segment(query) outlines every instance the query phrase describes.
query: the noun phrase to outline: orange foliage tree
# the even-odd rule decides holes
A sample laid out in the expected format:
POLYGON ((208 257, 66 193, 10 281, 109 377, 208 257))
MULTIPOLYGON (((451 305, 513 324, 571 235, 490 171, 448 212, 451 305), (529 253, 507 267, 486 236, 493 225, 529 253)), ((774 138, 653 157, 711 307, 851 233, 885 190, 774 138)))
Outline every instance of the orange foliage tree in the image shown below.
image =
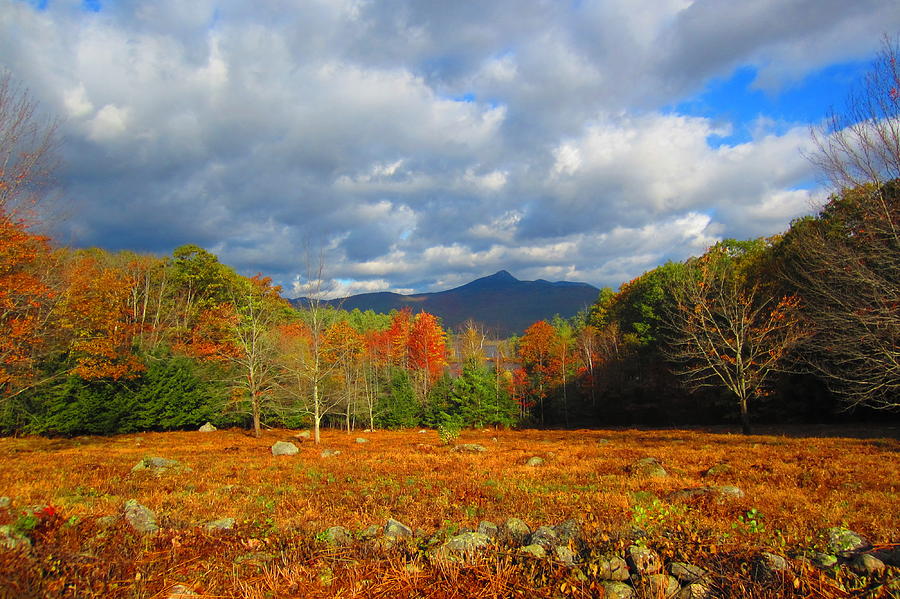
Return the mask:
POLYGON ((75 359, 75 365, 71 372, 84 379, 126 379, 135 377, 146 368, 135 354, 135 337, 139 328, 130 309, 130 298, 135 282, 129 273, 104 263, 96 253, 80 253, 73 258, 64 270, 65 289, 59 308, 59 323, 74 336, 70 349, 75 359))
POLYGON ((339 320, 332 324, 326 331, 324 341, 324 353, 325 359, 336 372, 336 376, 344 396, 344 408, 345 426, 347 431, 351 431, 351 419, 359 393, 360 386, 363 375, 362 363, 365 350, 364 338, 350 324, 343 320, 339 320))
POLYGON ((414 317, 408 340, 408 364, 414 375, 416 391, 420 402, 424 402, 431 385, 441 376, 447 364, 446 334, 435 316, 426 312, 421 312, 414 317))
POLYGON ((544 421, 544 404, 551 387, 555 385, 561 372, 561 364, 558 358, 559 337, 554 327, 545 321, 541 320, 531 325, 519 341, 518 351, 523 370, 526 374, 529 385, 529 395, 533 397, 538 408, 538 418, 542 424, 544 421))
POLYGON ((46 314, 47 302, 52 294, 51 290, 37 274, 37 267, 49 252, 46 238, 29 233, 23 223, 13 220, 0 209, 0 397, 11 394, 15 388, 29 378, 34 351, 42 342, 42 326, 46 314))

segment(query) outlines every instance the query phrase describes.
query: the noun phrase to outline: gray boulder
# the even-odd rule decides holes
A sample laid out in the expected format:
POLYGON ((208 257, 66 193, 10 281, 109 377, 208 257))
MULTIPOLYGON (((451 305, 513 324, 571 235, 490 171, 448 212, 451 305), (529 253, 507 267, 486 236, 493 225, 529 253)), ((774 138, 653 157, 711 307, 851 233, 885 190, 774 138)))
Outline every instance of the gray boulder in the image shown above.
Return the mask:
POLYGON ((31 547, 31 540, 26 536, 22 534, 9 525, 0 525, 0 548, 12 549, 23 548, 31 547))
POLYGON ((604 590, 604 597, 607 599, 633 599, 635 595, 633 588, 623 582, 614 582, 602 582, 601 586, 604 590))
POLYGON ((627 470, 632 476, 639 477, 667 477, 667 472, 661 465, 658 459, 651 457, 647 457, 636 461, 629 466, 627 470))
POLYGON ((128 524, 136 531, 141 534, 151 535, 159 532, 159 527, 156 522, 155 514, 148 508, 142 505, 136 499, 128 499, 124 505, 124 517, 128 524))
POLYGON ((535 544, 530 544, 524 546, 519 549, 520 553, 526 554, 538 559, 544 559, 547 557, 547 553, 545 549, 541 545, 535 544))
POLYGON ((301 440, 308 440, 311 438, 311 434, 309 430, 301 430, 303 431, 299 431, 292 436, 295 438, 301 440))
POLYGON ((642 578, 639 585, 644 595, 649 597, 672 598, 678 594, 681 588, 677 580, 673 577, 663 573, 650 574, 642 578))
POLYGON ((209 522, 204 525, 204 529, 208 531, 213 531, 230 530, 234 527, 235 523, 235 519, 230 517, 226 518, 222 518, 215 520, 209 522))
POLYGON ((767 552, 763 552, 758 555, 754 561, 752 571, 752 575, 755 580, 762 582, 773 580, 788 574, 791 570, 789 562, 782 556, 767 552))
POLYGON ((851 530, 841 527, 833 527, 825 530, 827 537, 827 549, 829 553, 842 555, 867 549, 870 547, 869 543, 860 535, 851 530))
POLYGON ((523 544, 531 533, 531 530, 525 522, 518 518, 512 517, 506 520, 500 528, 499 533, 499 537, 503 540, 516 544, 523 544))
POLYGON ((324 449, 319 455, 323 458, 335 457, 341 454, 341 450, 329 449, 324 449))
POLYGON ((201 432, 213 432, 217 430, 217 428, 209 422, 206 422, 205 424, 200 427, 199 427, 198 431, 201 432))
POLYGON ((679 490, 671 493, 666 498, 670 500, 687 500, 700 497, 713 497, 719 499, 739 499, 744 497, 744 493, 740 488, 733 486, 706 486, 679 490))
POLYGON ((485 447, 479 444, 458 444, 460 445, 455 445, 452 449, 453 452, 466 453, 482 453, 487 451, 485 447))
POLYGON ((161 474, 170 470, 179 468, 181 463, 176 460, 159 457, 151 457, 147 456, 140 461, 130 470, 136 472, 148 471, 157 474, 161 474))
POLYGON ((281 441, 276 441, 271 448, 271 452, 273 456, 287 456, 296 455, 299 451, 298 447, 291 442, 281 441))
POLYGON ((528 544, 536 544, 541 546, 548 550, 551 549, 559 543, 559 538, 553 528, 545 526, 541 526, 534 531, 528 538, 528 544))
POLYGON ((669 573, 682 583, 693 583, 703 581, 709 576, 705 569, 698 566, 682 562, 671 562, 668 567, 669 573))
POLYGON ((686 584, 676 595, 676 599, 710 599, 713 595, 711 585, 701 582, 686 584))
POLYGON ((599 580, 620 581, 626 581, 630 579, 631 573, 627 563, 624 559, 617 555, 609 553, 602 556, 595 562, 597 567, 596 576, 599 580))
POLYGON ((412 538, 413 536, 413 532, 411 528, 396 520, 392 519, 388 519, 383 531, 384 536, 389 539, 396 540, 412 538))
POLYGON ((864 553, 856 556, 851 563, 851 569, 856 573, 862 576, 880 575, 885 571, 886 567, 883 561, 868 553, 864 553))
POLYGON ((578 522, 570 519, 553 527, 553 530, 556 534, 559 543, 567 543, 570 541, 579 541, 581 534, 581 528, 578 522))
POLYGON ((7 509, 11 506, 11 501, 9 497, 4 496, 0 496, 0 509, 7 509))
POLYGON ((626 552, 626 560, 632 572, 642 577, 657 573, 662 569, 662 563, 658 554, 651 549, 634 545, 630 545, 626 552))
POLYGON ((169 594, 167 595, 167 599, 182 599, 192 597, 199 597, 199 595, 190 588, 184 585, 178 584, 169 589, 169 594))
POLYGON ((436 557, 440 560, 444 560, 464 563, 469 561, 481 551, 489 546, 491 542, 490 538, 484 534, 476 532, 468 532, 456 535, 447 540, 436 552, 436 557))
POLYGON ((553 551, 554 558, 559 562, 568 567, 574 566, 578 559, 578 555, 570 548, 566 545, 560 545, 555 547, 553 551))
POLYGON ((544 459, 535 455, 534 457, 531 457, 527 460, 525 465, 529 467, 540 467, 545 465, 546 463, 544 459))
POLYGON ((499 533, 499 529, 497 525, 492 522, 488 521, 480 521, 477 528, 477 532, 483 534, 492 539, 497 538, 499 533))
POLYGON ((368 438, 358 437, 354 441, 358 444, 364 444, 369 442, 368 438))
POLYGON ((331 526, 324 533, 325 540, 328 544, 336 546, 344 546, 352 544, 353 538, 349 531, 344 526, 331 526))
POLYGON ((704 477, 715 477, 730 474, 733 470, 732 466, 726 463, 720 463, 711 467, 702 473, 704 477))

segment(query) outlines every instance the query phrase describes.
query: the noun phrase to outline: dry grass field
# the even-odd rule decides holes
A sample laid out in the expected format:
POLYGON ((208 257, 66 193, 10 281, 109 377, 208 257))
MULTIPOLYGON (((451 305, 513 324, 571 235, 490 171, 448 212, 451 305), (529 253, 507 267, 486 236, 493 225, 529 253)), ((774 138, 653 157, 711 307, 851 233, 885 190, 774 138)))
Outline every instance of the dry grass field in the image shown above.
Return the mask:
POLYGON ((324 431, 322 445, 294 440, 291 431, 268 431, 258 440, 241 431, 150 433, 105 437, 0 439, 0 496, 10 497, 10 507, 0 510, 0 523, 26 532, 32 546, 0 550, 0 597, 170 597, 177 583, 204 597, 594 597, 603 595, 589 568, 592 556, 633 543, 635 527, 647 533, 641 543, 658 551, 664 559, 689 561, 715 572, 719 596, 804 597, 891 596, 879 581, 799 566, 776 586, 753 583, 747 568, 755 552, 766 550, 795 558, 805 551, 823 547, 822 529, 841 525, 861 534, 878 547, 890 549, 900 542, 900 445, 895 428, 848 436, 837 429, 807 428, 746 437, 725 432, 689 430, 464 431, 457 443, 481 443, 484 453, 452 452, 433 431, 352 433, 324 431), (577 568, 528 558, 502 545, 468 564, 447 564, 431 559, 431 548, 448 536, 486 520, 499 523, 516 516, 534 528, 573 519, 581 523, 581 565, 577 568), (416 530, 416 539, 387 548, 373 540, 336 548, 325 541, 322 532, 337 524, 357 533, 390 517, 416 530), (155 512, 161 532, 143 537, 121 519, 111 522, 101 517, 120 514, 127 499, 135 499, 155 512), (743 498, 666 498, 673 491, 711 485, 735 485, 745 492, 743 498), (664 477, 637 477, 626 472, 630 463, 655 456, 669 474, 664 477), (178 460, 182 466, 159 474, 131 469, 148 455, 178 460), (301 448, 297 455, 273 457, 269 448, 277 440, 293 440, 301 448), (232 530, 206 531, 204 523, 229 516, 237 522, 232 530), (711 477, 703 473, 716 464, 728 464, 731 470, 711 477), (26 506, 51 506, 29 521, 26 506), (545 458, 543 467, 526 466, 532 456, 545 458), (325 448, 341 451, 337 456, 321 457, 325 448))

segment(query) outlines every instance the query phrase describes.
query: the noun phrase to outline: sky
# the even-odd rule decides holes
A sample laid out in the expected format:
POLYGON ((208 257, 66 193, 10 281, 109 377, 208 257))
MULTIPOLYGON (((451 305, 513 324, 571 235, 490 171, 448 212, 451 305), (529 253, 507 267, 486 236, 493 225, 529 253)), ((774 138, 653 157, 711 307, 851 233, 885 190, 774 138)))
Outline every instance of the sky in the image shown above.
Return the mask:
POLYGON ((198 244, 246 276, 262 272, 281 284, 287 297, 302 296, 321 254, 333 296, 374 291, 423 292, 447 289, 505 268, 518 278, 579 281, 613 288, 662 263, 700 254, 719 239, 767 236, 784 231, 793 218, 814 212, 828 193, 804 154, 812 151, 809 132, 832 108, 839 109, 850 88, 870 67, 883 35, 900 32, 900 3, 895 0, 497 0, 485 1, 445 0, 0 0, 0 66, 26 87, 45 113, 61 117, 60 221, 54 235, 63 245, 166 254, 182 244, 198 244))

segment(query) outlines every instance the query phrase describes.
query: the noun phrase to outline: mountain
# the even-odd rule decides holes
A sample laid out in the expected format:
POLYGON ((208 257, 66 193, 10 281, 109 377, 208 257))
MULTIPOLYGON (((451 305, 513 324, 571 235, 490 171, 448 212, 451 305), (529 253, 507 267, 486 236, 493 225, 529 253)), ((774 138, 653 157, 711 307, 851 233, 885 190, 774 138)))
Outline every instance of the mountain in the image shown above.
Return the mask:
MULTIPOLYGON (((425 311, 440 317, 445 328, 456 328, 470 318, 486 327, 488 331, 503 336, 521 333, 534 322, 559 314, 564 317, 570 317, 593 303, 597 298, 600 289, 586 283, 535 281, 520 281, 504 269, 495 274, 477 279, 462 286, 441 292, 407 295, 385 292, 361 294, 326 302, 346 310, 361 309, 384 313, 409 307, 414 312, 425 311)), ((304 306, 307 298, 298 298, 290 301, 297 306, 304 306)))

